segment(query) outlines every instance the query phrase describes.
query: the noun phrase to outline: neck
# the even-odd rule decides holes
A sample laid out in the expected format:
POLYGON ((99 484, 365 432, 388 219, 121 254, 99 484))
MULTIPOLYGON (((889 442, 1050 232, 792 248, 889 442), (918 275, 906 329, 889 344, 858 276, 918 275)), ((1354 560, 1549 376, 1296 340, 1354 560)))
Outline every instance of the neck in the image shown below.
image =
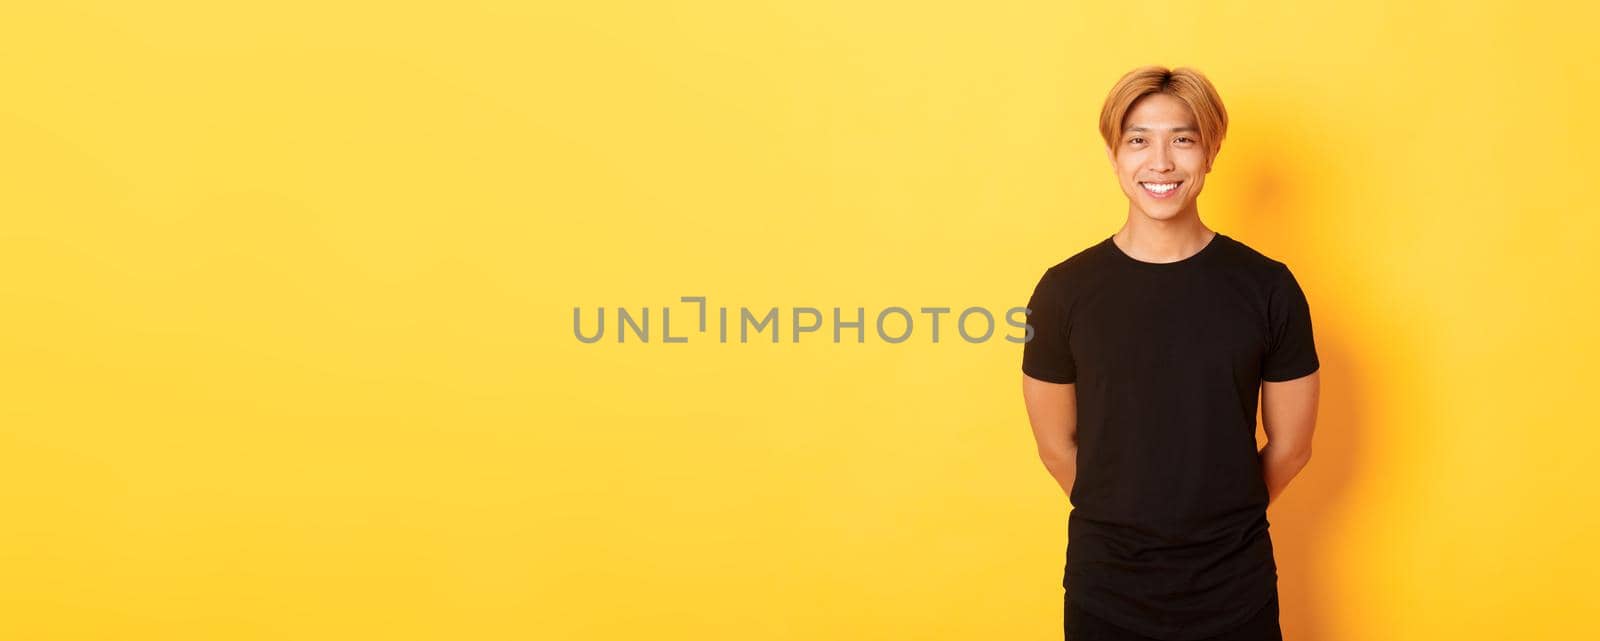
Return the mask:
POLYGON ((1127 254, 1137 259, 1148 262, 1171 262, 1184 259, 1197 253, 1209 243, 1215 233, 1201 222, 1197 212, 1192 213, 1186 212, 1169 220, 1154 219, 1137 212, 1130 211, 1128 221, 1113 236, 1114 242, 1127 254))

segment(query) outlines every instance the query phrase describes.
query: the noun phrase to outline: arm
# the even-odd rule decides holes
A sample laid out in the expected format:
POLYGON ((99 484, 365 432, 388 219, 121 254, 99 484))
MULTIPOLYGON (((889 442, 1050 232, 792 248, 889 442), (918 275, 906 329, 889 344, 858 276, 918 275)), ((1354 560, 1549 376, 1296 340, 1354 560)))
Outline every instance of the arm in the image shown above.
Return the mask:
POLYGON ((1309 461, 1312 451, 1312 440, 1318 405, 1320 382, 1320 370, 1296 379, 1279 382, 1264 381, 1262 388, 1262 419, 1268 442, 1259 454, 1269 494, 1269 504, 1279 496, 1290 482, 1309 461))
POLYGON ((1075 384, 1057 384, 1036 379, 1023 374, 1023 391, 1025 404, 1040 458, 1047 469, 1069 498, 1075 478, 1077 449, 1076 436, 1077 416, 1075 384))

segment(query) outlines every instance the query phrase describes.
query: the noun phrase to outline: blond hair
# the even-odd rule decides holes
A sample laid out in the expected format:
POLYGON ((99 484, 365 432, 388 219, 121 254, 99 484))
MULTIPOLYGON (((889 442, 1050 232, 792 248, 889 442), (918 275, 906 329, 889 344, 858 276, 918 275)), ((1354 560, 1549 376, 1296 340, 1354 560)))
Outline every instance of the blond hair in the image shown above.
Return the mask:
POLYGON ((1228 116, 1218 92, 1202 73, 1190 67, 1169 68, 1152 65, 1134 69, 1123 76, 1110 91, 1103 106, 1099 126, 1102 137, 1115 156, 1124 127, 1126 115, 1138 100, 1150 94, 1161 93, 1172 95, 1187 105, 1196 121, 1209 164, 1220 150, 1228 125, 1228 116))

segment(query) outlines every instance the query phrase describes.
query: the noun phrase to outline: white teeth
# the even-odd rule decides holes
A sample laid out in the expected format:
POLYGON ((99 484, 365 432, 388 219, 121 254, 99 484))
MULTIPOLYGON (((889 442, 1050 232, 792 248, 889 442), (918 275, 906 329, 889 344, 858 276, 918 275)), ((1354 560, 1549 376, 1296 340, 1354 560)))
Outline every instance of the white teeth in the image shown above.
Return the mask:
POLYGON ((1140 184, 1148 190, 1157 193, 1165 193, 1169 192, 1177 187, 1179 183, 1152 183, 1146 182, 1140 184))

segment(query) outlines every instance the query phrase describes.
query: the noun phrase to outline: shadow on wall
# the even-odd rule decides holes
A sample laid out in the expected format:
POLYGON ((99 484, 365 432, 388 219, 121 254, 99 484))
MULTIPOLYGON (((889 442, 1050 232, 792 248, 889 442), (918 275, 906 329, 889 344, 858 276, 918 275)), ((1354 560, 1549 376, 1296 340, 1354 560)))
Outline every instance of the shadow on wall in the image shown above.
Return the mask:
MULTIPOLYGON (((1341 316, 1319 298, 1315 283, 1331 281, 1330 265, 1314 265, 1296 257, 1317 255, 1309 215, 1337 215, 1337 211, 1316 212, 1304 193, 1333 161, 1323 150, 1283 143, 1296 140, 1294 131, 1316 124, 1263 121, 1250 124, 1261 133, 1254 139, 1272 142, 1264 146, 1231 149, 1233 180, 1239 181, 1239 235, 1264 254, 1287 263, 1305 290, 1312 309, 1315 339, 1321 365, 1321 392, 1312 459, 1269 510, 1268 518, 1279 570, 1280 615, 1285 637, 1302 641, 1333 641, 1328 622, 1353 616, 1334 600, 1327 578, 1337 574, 1330 561, 1336 543, 1327 533, 1346 530, 1336 520, 1351 511, 1344 509, 1346 489, 1357 475, 1366 439, 1366 394, 1362 388, 1362 371, 1371 366, 1349 338, 1351 332, 1339 323, 1341 316)), ((1266 444, 1258 413, 1257 444, 1266 444)), ((1313 112, 1288 109, 1288 113, 1307 114, 1313 112)))

